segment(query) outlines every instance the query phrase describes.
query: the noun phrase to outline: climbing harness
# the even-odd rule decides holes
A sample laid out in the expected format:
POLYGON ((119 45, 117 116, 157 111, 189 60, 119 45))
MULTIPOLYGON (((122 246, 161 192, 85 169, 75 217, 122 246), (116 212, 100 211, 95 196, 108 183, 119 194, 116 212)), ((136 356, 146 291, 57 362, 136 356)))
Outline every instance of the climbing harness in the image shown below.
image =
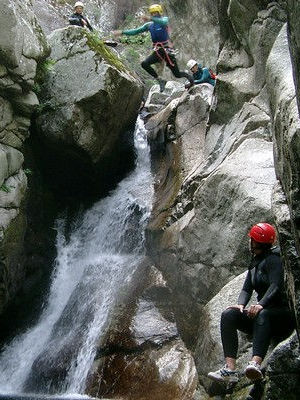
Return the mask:
POLYGON ((160 57, 161 61, 165 61, 172 67, 176 66, 175 65, 173 61, 171 60, 170 56, 175 56, 175 52, 174 49, 169 47, 169 41, 164 41, 166 42, 157 42, 153 43, 153 49, 158 57, 159 59, 160 57), (164 50, 165 58, 161 56, 160 52, 158 51, 162 48, 164 50))

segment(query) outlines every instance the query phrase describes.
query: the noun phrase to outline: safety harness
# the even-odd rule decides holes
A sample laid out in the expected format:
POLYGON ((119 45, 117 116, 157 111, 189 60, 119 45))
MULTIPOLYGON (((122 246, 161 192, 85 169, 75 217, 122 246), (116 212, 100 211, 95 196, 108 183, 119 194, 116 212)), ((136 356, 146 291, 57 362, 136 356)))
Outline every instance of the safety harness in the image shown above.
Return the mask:
POLYGON ((172 68, 175 65, 173 61, 171 60, 169 54, 174 51, 173 50, 169 45, 169 39, 168 41, 162 42, 153 42, 153 49, 158 57, 159 58, 164 62, 165 60, 172 68), (162 47, 163 49, 165 54, 165 58, 160 55, 159 51, 162 47))

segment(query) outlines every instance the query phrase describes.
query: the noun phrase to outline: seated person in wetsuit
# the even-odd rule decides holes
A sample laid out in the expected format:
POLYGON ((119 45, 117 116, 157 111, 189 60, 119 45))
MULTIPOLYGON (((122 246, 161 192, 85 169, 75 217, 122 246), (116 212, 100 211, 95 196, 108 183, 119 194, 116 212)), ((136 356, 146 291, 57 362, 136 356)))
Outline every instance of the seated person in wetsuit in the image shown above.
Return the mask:
POLYGON ((79 27, 87 28, 91 31, 93 31, 93 29, 88 20, 85 16, 82 15, 84 6, 83 2, 77 1, 74 6, 74 11, 75 11, 69 18, 69 23, 72 25, 81 26, 79 27))
POLYGON ((279 249, 273 246, 276 238, 276 233, 274 227, 267 223, 258 223, 252 227, 249 233, 252 257, 252 261, 242 289, 239 296, 237 305, 229 306, 221 315, 221 336, 226 365, 216 372, 209 372, 208 377, 214 381, 225 382, 238 382, 240 373, 236 370, 236 362, 238 347, 238 330, 253 335, 253 347, 252 358, 245 370, 245 375, 251 380, 257 380, 262 379, 261 364, 267 352, 272 337, 279 341, 288 337, 292 332, 295 326, 294 316, 289 309, 284 287, 284 280, 283 269, 279 249), (246 308, 254 289, 257 294, 257 303, 246 308))
POLYGON ((202 68, 201 64, 197 63, 198 62, 192 59, 188 61, 187 66, 191 71, 193 75, 194 80, 194 84, 207 83, 212 84, 210 85, 215 86, 215 75, 212 76, 209 69, 204 67, 202 68))
POLYGON ((115 36, 124 34, 130 36, 149 31, 152 39, 154 52, 144 60, 141 65, 150 75, 156 79, 160 87, 162 93, 165 87, 166 81, 158 77, 158 75, 154 68, 150 65, 164 61, 175 77, 177 78, 186 77, 189 81, 187 88, 193 85, 193 77, 187 73, 179 70, 171 41, 169 36, 168 17, 162 15, 163 11, 161 4, 154 4, 149 7, 150 18, 149 16, 143 16, 142 18, 145 24, 135 29, 119 31, 112 31, 115 36))

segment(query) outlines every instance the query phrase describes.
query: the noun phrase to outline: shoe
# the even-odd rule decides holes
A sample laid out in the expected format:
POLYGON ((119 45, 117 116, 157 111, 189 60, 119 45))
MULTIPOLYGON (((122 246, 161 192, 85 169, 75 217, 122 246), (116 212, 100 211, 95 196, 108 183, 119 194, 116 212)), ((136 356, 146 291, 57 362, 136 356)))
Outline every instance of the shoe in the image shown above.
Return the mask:
POLYGON ((194 84, 191 82, 185 84, 185 89, 189 90, 194 84))
POLYGON ((245 374, 248 379, 253 380, 259 380, 263 378, 263 374, 262 374, 260 366, 257 362, 251 360, 245 370, 245 374))
POLYGON ((158 79, 158 82, 160 89, 161 94, 164 90, 166 85, 166 81, 162 79, 158 79))
POLYGON ((235 370, 233 371, 229 369, 228 368, 226 364, 223 368, 214 372, 209 372, 208 374, 208 378, 218 382, 233 383, 237 383, 239 380, 239 375, 238 371, 235 370))

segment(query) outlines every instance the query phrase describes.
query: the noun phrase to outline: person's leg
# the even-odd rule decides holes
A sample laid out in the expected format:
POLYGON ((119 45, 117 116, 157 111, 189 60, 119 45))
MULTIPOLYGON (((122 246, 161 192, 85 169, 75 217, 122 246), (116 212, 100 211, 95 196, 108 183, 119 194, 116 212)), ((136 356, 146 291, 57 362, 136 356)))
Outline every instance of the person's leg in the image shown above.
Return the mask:
POLYGON ((252 333, 253 326, 253 322, 247 315, 245 310, 242 314, 239 309, 230 308, 225 310, 222 314, 220 328, 221 326, 221 336, 224 354, 225 359, 226 363, 230 369, 235 369, 235 361, 237 357, 238 347, 238 331, 241 331, 245 333, 252 333))
POLYGON ((262 362, 268 350, 272 337, 280 337, 284 338, 291 334, 294 327, 294 323, 292 313, 286 308, 273 308, 269 309, 262 309, 254 320, 253 339, 253 352, 252 359, 247 367, 245 371, 247 377, 253 380, 262 378, 262 374, 260 368, 262 362))
POLYGON ((271 331, 270 314, 267 309, 262 309, 259 313, 254 319, 253 334, 253 347, 252 358, 245 370, 245 375, 251 380, 257 380, 262 379, 261 364, 267 352, 270 343, 271 337, 271 331))
POLYGON ((231 308, 223 311, 221 318, 221 335, 226 365, 219 370, 208 373, 208 377, 213 380, 221 382, 229 382, 233 383, 239 381, 239 374, 236 368, 236 362, 238 347, 238 335, 237 331, 240 330, 246 333, 252 333, 252 320, 248 317, 246 312, 241 312, 237 309, 231 308))
POLYGON ((151 67, 151 65, 157 63, 161 61, 160 59, 154 51, 153 53, 144 60, 141 64, 142 68, 146 70, 150 75, 156 79, 158 78, 158 75, 154 68, 151 67))
POLYGON ((180 78, 184 77, 189 80, 190 84, 193 85, 194 81, 193 76, 183 71, 180 71, 179 69, 175 55, 171 54, 168 54, 168 58, 165 53, 164 54, 160 53, 161 54, 162 54, 164 59, 165 59, 166 64, 176 78, 180 78), (171 60, 171 64, 170 62, 171 60))
POLYGON ((163 79, 159 78, 157 73, 154 68, 151 67, 152 64, 154 64, 162 62, 161 58, 158 56, 156 52, 154 52, 142 62, 141 65, 148 73, 156 79, 158 83, 160 88, 160 92, 163 92, 166 84, 166 81, 163 79))

